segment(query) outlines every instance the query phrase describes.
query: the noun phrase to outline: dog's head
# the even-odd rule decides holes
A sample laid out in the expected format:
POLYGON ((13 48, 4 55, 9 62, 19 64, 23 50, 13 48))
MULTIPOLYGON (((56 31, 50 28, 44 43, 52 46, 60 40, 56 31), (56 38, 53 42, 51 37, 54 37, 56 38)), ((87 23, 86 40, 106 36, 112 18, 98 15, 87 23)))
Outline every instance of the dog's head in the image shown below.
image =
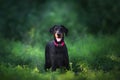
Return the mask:
POLYGON ((64 35, 67 35, 68 31, 69 30, 62 25, 55 25, 51 28, 50 29, 50 33, 54 34, 54 36, 57 42, 61 42, 64 37, 64 35))

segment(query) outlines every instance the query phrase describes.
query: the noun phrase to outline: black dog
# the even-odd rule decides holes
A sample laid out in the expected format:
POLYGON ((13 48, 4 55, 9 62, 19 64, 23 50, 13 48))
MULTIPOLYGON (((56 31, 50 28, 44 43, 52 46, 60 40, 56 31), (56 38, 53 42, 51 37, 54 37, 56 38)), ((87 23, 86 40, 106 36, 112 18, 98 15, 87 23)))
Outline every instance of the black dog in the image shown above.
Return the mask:
POLYGON ((50 67, 52 71, 54 71, 58 68, 62 69, 63 68, 67 69, 68 71, 69 69, 69 62, 68 51, 66 45, 64 41, 64 35, 67 35, 68 31, 69 30, 62 25, 56 25, 54 26, 50 29, 50 34, 51 32, 54 36, 54 40, 50 42, 46 45, 45 52, 45 70, 50 69, 50 67))

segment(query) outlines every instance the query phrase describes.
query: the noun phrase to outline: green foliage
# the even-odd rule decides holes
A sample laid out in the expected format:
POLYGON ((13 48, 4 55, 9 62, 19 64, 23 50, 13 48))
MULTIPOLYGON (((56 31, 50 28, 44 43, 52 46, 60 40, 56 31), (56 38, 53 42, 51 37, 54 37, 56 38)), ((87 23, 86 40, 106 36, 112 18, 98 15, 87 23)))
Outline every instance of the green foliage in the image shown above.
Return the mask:
POLYGON ((7 48, 9 53, 10 54, 6 55, 0 54, 1 58, 2 56, 4 57, 8 60, 7 61, 2 58, 1 59, 0 74, 4 76, 0 76, 2 78, 0 79, 6 80, 10 79, 14 80, 18 79, 22 80, 33 79, 38 79, 47 80, 51 79, 56 80, 80 80, 78 79, 87 80, 97 80, 95 79, 102 80, 110 80, 108 79, 114 80, 118 80, 120 72, 119 74, 120 64, 119 52, 119 48, 120 46, 116 43, 119 43, 119 37, 113 36, 105 36, 97 37, 90 35, 86 35, 86 36, 79 39, 76 39, 71 45, 70 39, 66 39, 66 41, 68 48, 70 60, 71 70, 64 73, 59 72, 59 70, 55 72, 44 72, 44 54, 43 47, 37 45, 31 46, 33 45, 23 43, 19 41, 11 41, 3 39, 0 40, 4 42, 0 44, 3 45, 4 45, 3 50, 5 49, 5 52, 7 48))
POLYGON ((36 80, 110 80, 108 79, 113 80, 119 80, 119 76, 120 72, 115 70, 111 70, 110 72, 105 72, 101 70, 97 71, 96 71, 89 69, 81 72, 77 74, 73 74, 75 73, 71 71, 64 72, 66 73, 61 73, 57 71, 55 72, 40 73, 38 69, 36 67, 32 69, 27 67, 23 67, 19 65, 15 67, 7 67, 3 65, 0 65, 0 74, 1 74, 0 76, 1 80, 29 80, 27 79, 31 80, 35 79, 36 80))
POLYGON ((65 0, 67 1, 62 0, 58 1, 54 0, 31 0, 19 0, 21 1, 15 0, 0 0, 0 79, 3 80, 119 80, 120 70, 120 35, 119 37, 120 31, 119 25, 120 17, 120 13, 119 9, 120 7, 119 0, 110 0, 112 1, 106 0, 65 0), (54 72, 49 71, 47 72, 44 71, 44 52, 45 44, 52 39, 53 39, 53 35, 49 35, 49 28, 56 24, 61 24, 66 26, 69 30, 68 36, 65 37, 65 41, 67 45, 69 54, 70 61, 70 65, 71 71, 61 72, 58 70, 54 72))

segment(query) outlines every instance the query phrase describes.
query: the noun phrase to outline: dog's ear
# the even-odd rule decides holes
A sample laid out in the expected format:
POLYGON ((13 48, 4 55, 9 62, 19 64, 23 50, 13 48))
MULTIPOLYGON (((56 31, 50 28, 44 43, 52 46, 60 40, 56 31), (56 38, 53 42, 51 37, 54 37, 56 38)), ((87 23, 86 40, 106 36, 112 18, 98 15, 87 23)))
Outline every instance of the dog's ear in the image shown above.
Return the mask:
POLYGON ((53 26, 53 27, 49 29, 49 32, 52 34, 54 34, 54 29, 56 25, 53 26))
POLYGON ((65 26, 61 25, 63 29, 66 36, 67 36, 68 32, 68 30, 65 26))

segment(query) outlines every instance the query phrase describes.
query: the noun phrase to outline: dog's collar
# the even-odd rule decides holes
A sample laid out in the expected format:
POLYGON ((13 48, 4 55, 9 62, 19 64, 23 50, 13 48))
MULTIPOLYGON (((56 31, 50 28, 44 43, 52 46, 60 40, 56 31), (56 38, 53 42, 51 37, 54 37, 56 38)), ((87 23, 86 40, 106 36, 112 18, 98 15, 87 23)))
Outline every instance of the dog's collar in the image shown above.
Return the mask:
POLYGON ((54 41, 54 45, 58 47, 63 47, 65 43, 64 42, 63 40, 60 44, 59 44, 54 41))

